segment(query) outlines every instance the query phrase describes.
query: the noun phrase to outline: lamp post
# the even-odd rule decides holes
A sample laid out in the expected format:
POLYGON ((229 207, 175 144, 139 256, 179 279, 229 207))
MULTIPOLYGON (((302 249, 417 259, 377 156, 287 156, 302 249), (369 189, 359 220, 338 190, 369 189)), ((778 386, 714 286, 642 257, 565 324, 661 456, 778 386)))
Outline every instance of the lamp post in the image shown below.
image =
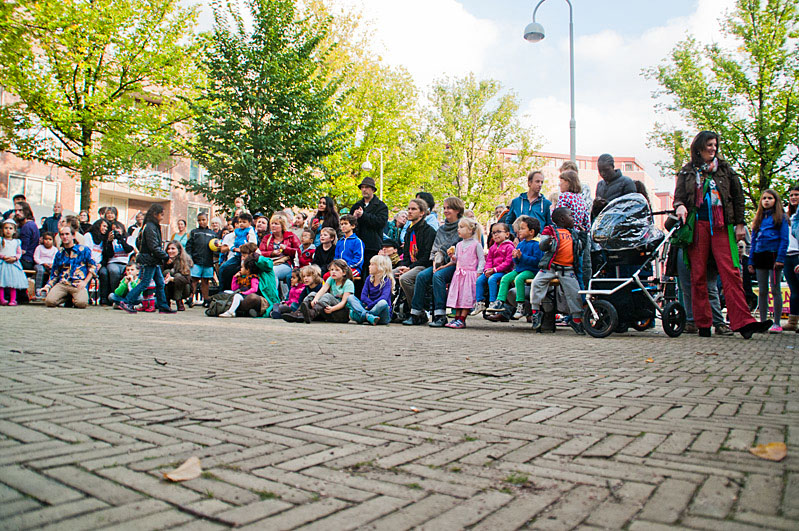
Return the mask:
MULTIPOLYGON (((573 20, 573 8, 570 0, 565 0, 569 6, 569 33, 570 55, 570 85, 571 107, 570 132, 570 157, 572 162, 576 162, 576 131, 575 108, 574 69, 574 43, 573 20)), ((545 35, 544 29, 542 25, 536 22, 536 14, 540 6, 546 0, 540 0, 535 7, 533 14, 533 21, 527 25, 524 31, 524 38, 528 41, 535 43, 544 39, 545 35)))
POLYGON ((375 150, 379 151, 380 155, 380 193, 379 197, 382 202, 383 198, 383 185, 384 181, 383 172, 383 150, 377 147, 369 150, 367 154, 366 161, 361 165, 361 169, 365 171, 370 171, 373 169, 372 165, 369 161, 369 155, 375 150))

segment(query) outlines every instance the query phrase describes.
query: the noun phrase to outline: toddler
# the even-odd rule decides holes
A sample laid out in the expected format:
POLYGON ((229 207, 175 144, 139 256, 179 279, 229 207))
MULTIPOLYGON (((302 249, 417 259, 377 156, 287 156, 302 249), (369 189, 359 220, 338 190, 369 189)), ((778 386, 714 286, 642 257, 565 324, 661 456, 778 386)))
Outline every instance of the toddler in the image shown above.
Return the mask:
POLYGON ((109 298, 114 304, 114 308, 118 308, 117 304, 125 299, 129 291, 137 285, 139 281, 139 271, 136 263, 132 263, 126 266, 125 275, 114 292, 109 294, 109 298))
POLYGON ((487 311, 494 313, 486 319, 495 322, 508 322, 511 318, 518 319, 524 316, 525 286, 528 279, 533 279, 538 271, 538 265, 543 255, 538 242, 536 238, 540 232, 540 223, 538 219, 530 216, 520 216, 514 223, 514 228, 519 240, 519 242, 513 252, 513 259, 516 266, 514 270, 502 277, 496 300, 487 311), (513 308, 508 306, 507 298, 511 285, 515 285, 516 293, 516 299, 515 314, 511 315, 513 308))
POLYGON ((360 324, 366 322, 371 325, 384 324, 389 324, 391 320, 391 300, 394 287, 394 280, 391 261, 387 256, 376 255, 371 258, 369 266, 369 275, 365 280, 360 299, 351 295, 347 300, 347 305, 350 309, 349 318, 360 324))
POLYGON ((354 293, 354 286, 352 270, 343 259, 336 259, 330 265, 329 270, 330 276, 316 294, 308 295, 300 306, 300 311, 303 316, 305 323, 309 323, 317 317, 324 314, 328 319, 345 322, 349 319, 345 311, 342 319, 332 314, 346 307, 348 298, 354 293))
POLYGON ((36 275, 35 280, 35 292, 38 298, 40 294, 40 290, 44 284, 45 278, 49 279, 51 268, 56 255, 58 251, 54 244, 55 236, 52 232, 44 232, 42 236, 42 243, 35 248, 34 255, 34 259, 36 275))
POLYGON ((514 265, 513 258, 514 246, 510 239, 510 229, 506 223, 494 223, 491 228, 491 233, 493 242, 486 256, 484 272, 477 278, 476 289, 476 303, 472 315, 481 314, 485 308, 485 292, 487 287, 489 294, 489 302, 493 303, 497 298, 500 281, 504 275, 512 270, 514 265))
POLYGON ((579 241, 573 228, 574 224, 570 210, 564 207, 559 207, 552 212, 552 220, 556 227, 549 225, 543 229, 539 245, 544 254, 539 264, 540 268, 534 279, 531 292, 532 322, 533 329, 541 328, 542 314, 539 308, 549 288, 549 284, 552 279, 558 278, 572 316, 570 325, 577 334, 585 334, 582 325, 582 302, 579 293, 580 287, 574 269, 575 261, 579 259, 580 253, 579 241))
POLYGON ((11 219, 2 221, 2 237, 0 237, 0 305, 17 306, 17 290, 28 290, 28 282, 20 262, 23 252, 21 240, 16 237, 17 224, 11 219))
POLYGON ((230 308, 225 312, 219 314, 219 317, 228 318, 236 317, 236 311, 241 303, 247 295, 259 293, 259 285, 258 270, 256 266, 257 258, 253 255, 249 253, 244 260, 238 273, 233 277, 231 285, 234 294, 232 300, 230 308))
POLYGON ((302 231, 299 249, 298 250, 298 259, 300 268, 310 265, 313 261, 314 254, 316 247, 313 242, 314 238, 314 232, 310 229, 307 228, 302 231))
MULTIPOLYGON (((773 302, 774 323, 769 332, 778 333, 783 331, 781 324, 782 302, 781 279, 788 247, 790 223, 783 210, 781 200, 777 192, 771 188, 762 192, 758 209, 753 220, 750 257, 748 268, 749 272, 756 275, 758 286, 758 304, 761 322, 767 321, 769 306, 769 285, 770 283, 773 302)), ((709 329, 700 329, 700 334, 709 336, 709 329)))
MULTIPOLYGON (((303 288, 298 298, 298 301, 304 301, 309 295, 312 296, 321 289, 323 280, 321 275, 320 268, 316 265, 311 265, 300 268, 299 273, 302 280, 303 288)), ((273 313, 273 318, 281 318, 285 321, 290 322, 301 322, 305 320, 299 309, 299 304, 293 304, 289 306, 282 304, 278 308, 278 314, 273 313)))
POLYGON ((450 283, 447 299, 447 306, 456 310, 455 319, 444 326, 449 328, 458 329, 465 328, 466 317, 474 306, 477 278, 483 271, 485 263, 485 258, 482 245, 480 243, 481 230, 479 224, 474 220, 463 216, 458 223, 458 235, 461 239, 454 248, 450 247, 447 251, 452 261, 446 267, 454 263, 456 268, 455 272, 450 283))
POLYGON ((325 227, 321 229, 319 236, 320 243, 315 249, 312 263, 320 268, 322 276, 326 279, 328 275, 328 269, 331 262, 335 259, 335 255, 337 242, 337 235, 336 230, 331 227, 325 227))

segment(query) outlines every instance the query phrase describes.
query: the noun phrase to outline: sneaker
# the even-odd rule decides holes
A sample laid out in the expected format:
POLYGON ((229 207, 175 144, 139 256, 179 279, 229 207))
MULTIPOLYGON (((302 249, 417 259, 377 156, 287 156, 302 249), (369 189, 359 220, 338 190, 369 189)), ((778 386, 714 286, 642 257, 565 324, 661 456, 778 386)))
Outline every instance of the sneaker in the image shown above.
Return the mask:
POLYGON ((121 301, 118 305, 120 309, 121 309, 131 314, 136 314, 137 310, 131 307, 126 303, 121 301))
POLYGON ((534 310, 532 314, 532 318, 531 322, 533 330, 534 329, 539 329, 541 326, 543 314, 544 313, 540 310, 534 310))
POLYGON ((425 324, 428 320, 427 316, 424 312, 420 314, 411 314, 406 320, 402 322, 403 325, 410 326, 416 326, 425 324))
POLYGON ((771 319, 761 322, 755 321, 748 324, 735 331, 740 333, 744 339, 750 339, 754 333, 766 333, 774 323, 771 319))
POLYGON ((779 333, 783 332, 783 328, 779 325, 775 324, 767 331, 770 333, 779 333))
POLYGON ((8 306, 13 307, 18 305, 18 303, 15 299, 14 301, 10 301, 8 304, 8 306))
POLYGON ((492 303, 491 303, 487 309, 488 312, 502 312, 504 309, 504 302, 499 300, 497 300, 492 303))
POLYGON ((475 304, 475 305, 470 315, 475 316, 481 314, 486 309, 486 305, 484 301, 480 301, 475 304))
POLYGON ((683 333, 688 334, 694 334, 698 333, 698 329, 695 324, 694 322, 690 322, 686 323, 685 328, 683 333))
POLYGON ((577 322, 573 320, 575 319, 571 319, 569 322, 569 326, 573 329, 576 334, 581 335, 585 335, 585 331, 582 322, 577 322))
POLYGON ((371 325, 377 325, 379 321, 378 316, 370 314, 366 314, 366 321, 371 325))
POLYGON ((228 311, 225 312, 218 315, 218 317, 223 318, 231 318, 235 317, 235 313, 228 310, 228 311))
POLYGON ((720 324, 715 326, 714 334, 718 336, 730 336, 735 334, 726 324, 720 324))
POLYGON ((466 327, 465 323, 459 319, 456 319, 444 325, 445 327, 453 329, 462 329, 466 327))
POLYGON ((512 319, 516 320, 520 319, 525 316, 524 306, 524 302, 517 302, 517 305, 516 310, 513 316, 512 315, 512 319))
POLYGON ((493 313, 487 316, 485 319, 492 322, 509 322, 510 319, 507 316, 504 312, 500 312, 502 313, 493 313))
POLYGON ((438 328, 446 326, 448 322, 446 315, 439 315, 434 317, 434 318, 427 326, 434 328, 438 328))
POLYGON ((349 314, 349 319, 357 323, 359 323, 359 320, 357 319, 358 315, 356 314, 354 310, 350 309, 349 314))
POLYGON ((176 302, 177 311, 185 311, 185 308, 184 301, 179 299, 176 302))
POLYGON ((158 309, 158 313, 161 314, 173 314, 177 313, 177 310, 174 310, 170 307, 161 307, 159 308, 158 309))

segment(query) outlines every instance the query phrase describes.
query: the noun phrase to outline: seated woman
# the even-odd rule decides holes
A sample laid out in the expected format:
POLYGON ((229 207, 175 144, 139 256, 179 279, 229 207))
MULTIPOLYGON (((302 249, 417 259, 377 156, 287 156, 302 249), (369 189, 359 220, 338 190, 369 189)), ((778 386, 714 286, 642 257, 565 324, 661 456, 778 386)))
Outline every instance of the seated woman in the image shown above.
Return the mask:
POLYGON ((127 235, 123 227, 116 225, 112 229, 107 232, 107 236, 102 243, 102 261, 98 273, 100 284, 100 305, 106 305, 110 304, 109 297, 112 292, 119 285, 134 249, 127 241, 127 235))
POLYGON ((167 300, 167 304, 171 306, 171 301, 176 300, 177 311, 185 311, 184 299, 191 297, 191 268, 193 263, 183 247, 178 241, 172 241, 167 244, 166 251, 169 258, 164 266, 165 292, 167 300))
POLYGON ((262 256, 270 258, 273 262, 275 273, 279 283, 280 291, 284 296, 288 295, 289 285, 296 255, 300 246, 299 240, 289 229, 287 218, 281 214, 274 214, 270 220, 270 233, 265 236, 260 243, 259 248, 262 256))

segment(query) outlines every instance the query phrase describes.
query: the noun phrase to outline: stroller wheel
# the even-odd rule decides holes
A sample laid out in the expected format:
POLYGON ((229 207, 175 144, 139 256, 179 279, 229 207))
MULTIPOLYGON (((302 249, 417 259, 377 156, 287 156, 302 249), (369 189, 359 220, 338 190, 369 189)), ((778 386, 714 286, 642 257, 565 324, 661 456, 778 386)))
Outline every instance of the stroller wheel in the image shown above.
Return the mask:
POLYGON ((684 307, 678 302, 670 302, 663 308, 662 315, 662 323, 664 331, 669 337, 678 337, 684 331, 686 324, 686 313, 684 307))
POLYGON ((588 306, 584 311, 583 318, 583 325, 587 334, 596 338, 603 338, 609 336, 618 327, 618 315, 616 309, 610 302, 603 300, 594 300, 593 305, 598 317, 596 319, 588 306))
POLYGON ((654 317, 649 317, 649 318, 633 323, 632 326, 635 330, 640 331, 644 331, 648 329, 653 326, 654 317))

